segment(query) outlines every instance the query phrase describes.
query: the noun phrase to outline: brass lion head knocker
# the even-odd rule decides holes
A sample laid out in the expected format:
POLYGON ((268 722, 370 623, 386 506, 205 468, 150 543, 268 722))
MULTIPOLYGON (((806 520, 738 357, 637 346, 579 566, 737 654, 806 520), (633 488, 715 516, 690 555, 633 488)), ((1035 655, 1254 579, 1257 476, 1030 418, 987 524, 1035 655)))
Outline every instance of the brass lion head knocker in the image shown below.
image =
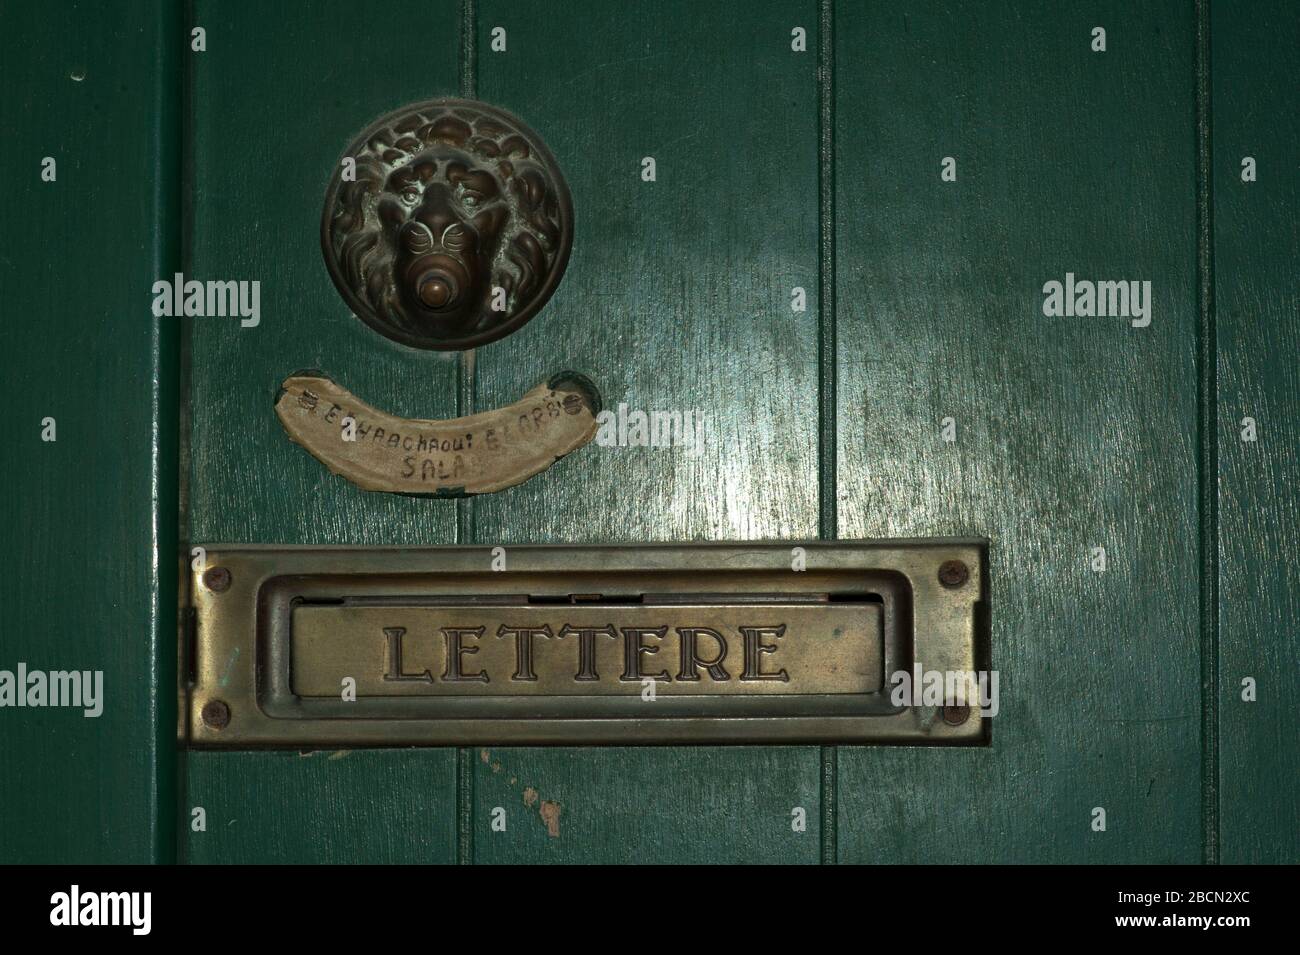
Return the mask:
POLYGON ((573 215, 569 190, 552 155, 536 134, 515 117, 481 102, 444 99, 405 107, 378 120, 359 135, 343 156, 355 160, 355 179, 346 176, 344 161, 335 172, 327 193, 321 227, 322 249, 332 279, 357 316, 390 339, 424 349, 463 349, 485 344, 518 329, 538 312, 560 283, 572 245, 573 215))

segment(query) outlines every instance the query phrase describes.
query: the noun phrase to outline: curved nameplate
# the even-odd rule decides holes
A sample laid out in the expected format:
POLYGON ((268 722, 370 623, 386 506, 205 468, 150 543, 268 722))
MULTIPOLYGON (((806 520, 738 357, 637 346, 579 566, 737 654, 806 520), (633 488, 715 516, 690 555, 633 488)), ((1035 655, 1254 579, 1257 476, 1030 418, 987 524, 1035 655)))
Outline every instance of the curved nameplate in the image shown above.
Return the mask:
POLYGON ((565 371, 530 390, 520 401, 503 407, 454 420, 403 419, 373 408, 320 373, 303 373, 286 378, 275 404, 276 413, 289 436, 332 471, 365 490, 420 495, 455 496, 494 492, 523 482, 550 466, 553 462, 588 443, 596 433, 600 399, 594 385, 582 375, 565 371))

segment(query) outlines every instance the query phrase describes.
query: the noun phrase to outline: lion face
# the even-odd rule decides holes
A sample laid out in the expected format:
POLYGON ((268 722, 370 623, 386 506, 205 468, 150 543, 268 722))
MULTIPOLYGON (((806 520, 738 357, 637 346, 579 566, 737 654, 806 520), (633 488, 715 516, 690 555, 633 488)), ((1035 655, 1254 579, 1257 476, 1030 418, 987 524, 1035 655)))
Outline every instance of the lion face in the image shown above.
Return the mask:
POLYGON ((356 181, 345 181, 339 173, 327 200, 321 238, 332 277, 360 317, 389 337, 424 348, 466 348, 503 336, 532 317, 559 282, 571 243, 571 214, 566 187, 544 145, 516 120, 482 104, 451 100, 414 107, 385 118, 360 138, 348 154, 355 159, 356 181))
POLYGON ((502 200, 506 186, 491 170, 474 168, 471 157, 461 152, 441 157, 426 151, 388 176, 377 208, 387 246, 394 250, 392 278, 406 315, 422 331, 439 339, 465 333, 490 305, 492 265, 502 244, 503 229, 510 222, 511 210, 502 200))

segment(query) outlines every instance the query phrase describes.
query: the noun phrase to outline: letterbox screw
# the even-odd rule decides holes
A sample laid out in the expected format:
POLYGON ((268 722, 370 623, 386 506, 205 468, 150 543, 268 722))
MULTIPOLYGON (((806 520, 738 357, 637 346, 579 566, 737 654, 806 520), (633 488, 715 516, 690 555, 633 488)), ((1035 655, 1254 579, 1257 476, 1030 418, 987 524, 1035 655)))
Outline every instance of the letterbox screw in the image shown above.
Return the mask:
POLYGON ((970 706, 965 704, 960 705, 945 705, 942 710, 942 715, 944 722, 950 725, 957 726, 964 724, 970 716, 970 706))
POLYGON ((231 715, 229 706, 223 700, 212 700, 205 704, 201 712, 201 718, 206 725, 217 730, 223 729, 229 724, 231 715))
POLYGON ((232 576, 229 570, 224 567, 213 567, 205 571, 203 575, 203 584, 211 591, 217 593, 225 592, 231 586, 232 576))
POLYGON ((966 564, 959 560, 949 560, 942 563, 938 572, 938 579, 945 588, 955 589, 961 587, 969 580, 969 570, 966 564))

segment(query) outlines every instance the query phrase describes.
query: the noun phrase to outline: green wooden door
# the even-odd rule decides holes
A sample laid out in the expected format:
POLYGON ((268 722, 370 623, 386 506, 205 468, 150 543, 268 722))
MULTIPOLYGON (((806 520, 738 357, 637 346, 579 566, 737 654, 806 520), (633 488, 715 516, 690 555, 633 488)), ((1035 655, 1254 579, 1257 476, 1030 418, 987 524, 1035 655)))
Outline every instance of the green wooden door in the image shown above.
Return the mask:
POLYGON ((22 466, 4 506, 6 635, 0 667, 41 657, 55 640, 109 678, 104 718, 0 710, 1 857, 254 861, 1293 862, 1300 859, 1300 744, 1284 713, 1300 679, 1297 457, 1300 423, 1295 66, 1300 20, 1289 4, 1093 3, 1062 10, 1012 3, 552 3, 487 0, 306 4, 294 11, 198 0, 190 10, 142 3, 136 23, 71 7, 57 24, 7 7, 6 66, 21 94, 4 104, 20 145, 4 159, 24 219, 47 225, 4 253, 22 466), (176 593, 170 543, 258 543, 507 547, 525 543, 951 536, 990 539, 992 660, 1003 694, 989 747, 746 746, 174 751, 175 679, 167 596, 176 593), (548 142, 571 187, 577 231, 565 280, 541 314, 518 332, 470 353, 422 352, 390 342, 353 317, 331 283, 317 243, 322 200, 342 148, 373 118, 407 103, 448 95, 478 98, 517 114, 548 142), (519 487, 471 499, 434 500, 361 492, 288 441, 271 408, 280 380, 300 368, 319 368, 374 404, 407 416, 448 417, 506 404, 560 368, 588 374, 611 406, 702 413, 706 437, 697 449, 588 446, 519 487), (195 278, 260 280, 261 322, 150 320, 147 286, 175 269, 195 278), (1044 285, 1067 277, 1150 282, 1149 321, 1044 315, 1044 285), (50 601, 90 560, 109 565, 51 615, 50 601), (53 803, 66 806, 53 846, 38 836, 53 803), (39 440, 45 408, 61 409, 57 443, 39 440), (58 182, 40 182, 40 158, 60 154, 58 182), (76 239, 48 223, 82 213, 76 239), (50 737, 72 755, 45 759, 50 737))

